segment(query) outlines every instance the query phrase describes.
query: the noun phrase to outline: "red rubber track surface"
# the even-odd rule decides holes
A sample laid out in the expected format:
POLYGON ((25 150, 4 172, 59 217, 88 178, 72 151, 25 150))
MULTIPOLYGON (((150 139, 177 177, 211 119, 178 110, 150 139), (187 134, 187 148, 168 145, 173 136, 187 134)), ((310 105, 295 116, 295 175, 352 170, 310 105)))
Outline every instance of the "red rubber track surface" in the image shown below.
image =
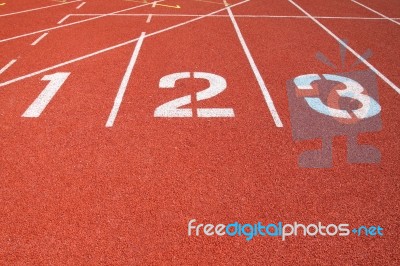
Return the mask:
MULTIPOLYGON (((231 9, 283 123, 283 128, 276 127, 257 81, 226 9, 213 16, 191 21, 196 17, 226 8, 222 1, 167 0, 154 7, 148 5, 120 13, 76 24, 72 23, 144 4, 140 1, 104 0, 89 0, 8 16, 1 15, 60 3, 53 1, 2 1, 7 4, 0 6, 0 69, 12 60, 16 60, 0 77, 0 265, 174 265, 178 264, 323 265, 395 265, 399 263, 400 143, 398 137, 400 125, 400 95, 381 79, 377 77, 383 129, 379 132, 360 135, 360 143, 374 144, 382 153, 380 164, 347 164, 345 136, 334 138, 333 168, 324 169, 300 169, 297 162, 300 152, 322 146, 320 140, 294 142, 292 138, 286 82, 297 76, 310 73, 329 73, 333 70, 314 58, 319 50, 336 65, 341 65, 337 41, 290 2, 277 0, 250 0, 231 9), (311 224, 320 221, 325 224, 378 225, 384 227, 384 236, 288 237, 284 242, 278 237, 259 237, 247 242, 244 237, 188 236, 188 223, 192 218, 203 224, 275 222, 311 224), (154 110, 162 104, 185 95, 194 96, 209 85, 206 81, 192 78, 178 81, 174 89, 159 89, 162 76, 178 72, 209 72, 225 78, 228 88, 217 97, 185 106, 193 109, 214 107, 235 109, 235 118, 154 118, 154 110), (59 72, 71 73, 39 118, 20 117, 47 85, 42 77, 59 72), (113 127, 105 126, 137 41, 121 44, 139 38, 141 33, 150 34, 168 29, 144 39, 113 127), (35 45, 30 45, 46 31, 46 36, 35 45), (18 36, 37 31, 41 32, 22 37, 18 36), (56 24, 68 14, 66 21, 56 24)), ((396 85, 400 85, 399 66, 400 26, 351 1, 295 0, 297 4, 318 20, 361 55, 370 48, 374 55, 367 60, 396 85)), ((400 3, 394 0, 358 1, 390 18, 400 18, 400 3)), ((351 65, 357 58, 348 52, 345 63, 351 65)), ((229 5, 238 4, 240 0, 230 0, 229 5)), ((367 69, 362 63, 355 69, 367 69)))

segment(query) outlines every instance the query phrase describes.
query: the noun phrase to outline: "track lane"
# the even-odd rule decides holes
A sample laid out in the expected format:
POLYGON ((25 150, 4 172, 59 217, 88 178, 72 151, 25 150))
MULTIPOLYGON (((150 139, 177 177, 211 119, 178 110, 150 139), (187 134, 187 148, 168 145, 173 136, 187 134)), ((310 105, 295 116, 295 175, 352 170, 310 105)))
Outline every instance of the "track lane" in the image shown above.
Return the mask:
MULTIPOLYGON (((361 135, 360 140, 365 143, 374 143, 382 152, 382 160, 381 165, 350 165, 346 163, 346 146, 344 137, 336 138, 334 142, 334 166, 333 170, 298 169, 279 174, 288 190, 293 189, 297 203, 290 204, 284 209, 291 210, 289 216, 294 213, 293 219, 300 214, 304 220, 313 217, 323 217, 328 220, 335 220, 346 219, 350 224, 368 220, 375 224, 379 220, 393 230, 397 208, 393 202, 398 198, 394 188, 397 176, 397 172, 398 149, 396 131, 399 121, 395 116, 398 111, 398 100, 388 86, 380 82, 381 103, 383 110, 382 114, 384 126, 383 130, 378 133, 361 135), (370 201, 372 192, 376 200, 381 203, 377 204, 370 201), (294 175, 297 180, 290 180, 294 175), (308 187, 304 192, 302 186, 308 187), (370 177, 377 177, 379 181, 370 177), (324 204, 329 201, 333 204, 324 204)), ((341 66, 338 44, 333 40, 327 39, 327 34, 311 21, 307 20, 298 20, 295 27, 289 19, 265 20, 261 27, 259 21, 242 18, 237 18, 239 25, 243 25, 242 30, 244 37, 247 41, 255 59, 258 63, 261 72, 277 103, 277 109, 283 110, 282 115, 284 124, 290 124, 286 92, 285 94, 286 81, 303 74, 312 73, 331 73, 335 71, 314 58, 318 50, 325 54, 336 66, 341 66), (268 35, 268 41, 263 37, 268 35)), ((295 248, 295 253, 300 255, 313 249, 313 255, 318 259, 326 261, 327 253, 331 264, 341 263, 347 261, 359 262, 374 261, 389 261, 399 255, 395 248, 389 251, 386 247, 394 245, 396 239, 394 235, 390 235, 376 242, 366 242, 355 239, 350 243, 337 239, 327 242, 323 239, 324 243, 307 243, 308 248, 303 250, 295 248), (350 251, 338 257, 338 251, 345 249, 350 251), (364 255, 367 249, 369 256, 364 255)), ((319 140, 295 142, 288 139, 285 146, 295 154, 308 149, 317 148, 320 144, 319 140)), ((286 167, 291 164, 296 164, 296 158, 290 162, 281 160, 282 155, 274 161, 286 167)), ((352 62, 356 59, 349 54, 347 59, 352 62)), ((262 180, 260 186, 264 184, 262 180)))

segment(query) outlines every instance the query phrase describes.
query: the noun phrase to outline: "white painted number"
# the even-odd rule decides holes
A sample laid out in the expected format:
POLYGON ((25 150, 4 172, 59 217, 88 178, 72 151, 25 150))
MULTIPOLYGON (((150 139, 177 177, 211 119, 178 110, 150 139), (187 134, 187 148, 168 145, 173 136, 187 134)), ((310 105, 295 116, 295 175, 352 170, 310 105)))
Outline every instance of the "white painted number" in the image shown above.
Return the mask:
MULTIPOLYGON (((341 97, 351 98, 360 102, 363 105, 358 109, 352 111, 358 119, 364 119, 372 117, 380 113, 381 107, 378 102, 371 97, 363 93, 364 89, 359 83, 352 79, 346 77, 328 74, 322 74, 328 80, 339 82, 345 85, 345 89, 341 90, 337 90, 338 95, 341 97)), ((305 97, 307 104, 314 110, 325 115, 337 118, 352 119, 351 114, 344 110, 333 108, 324 104, 319 97, 305 97)), ((318 74, 309 74, 296 77, 293 81, 300 90, 313 90, 311 83, 321 79, 318 74)))
POLYGON ((47 75, 42 78, 43 81, 50 81, 49 83, 36 99, 23 114, 22 117, 35 118, 39 117, 49 103, 66 80, 71 73, 64 73, 60 72, 51 75, 47 75))
MULTIPOLYGON (((192 103, 191 95, 187 95, 182 97, 175 99, 160 106, 155 110, 154 115, 156 117, 193 117, 193 111, 189 108, 179 108, 192 103)), ((209 81, 210 85, 207 89, 196 93, 196 101, 206 100, 214 97, 221 93, 226 89, 227 85, 226 81, 223 77, 210 73, 198 72, 194 72, 193 77, 197 79, 205 79, 209 81)), ((197 116, 206 118, 225 117, 235 117, 234 110, 231 108, 197 108, 197 116)), ((190 72, 182 72, 180 73, 176 73, 165 76, 160 80, 159 87, 165 89, 174 88, 177 80, 190 78, 191 76, 190 72)))

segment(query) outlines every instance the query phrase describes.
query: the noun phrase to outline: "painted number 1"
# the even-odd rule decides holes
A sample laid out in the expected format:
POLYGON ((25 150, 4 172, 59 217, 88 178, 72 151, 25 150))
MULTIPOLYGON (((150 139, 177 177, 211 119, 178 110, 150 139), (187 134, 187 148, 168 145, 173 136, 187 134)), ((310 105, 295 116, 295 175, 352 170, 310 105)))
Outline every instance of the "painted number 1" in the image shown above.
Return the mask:
MULTIPOLYGON (((193 117, 193 110, 190 108, 179 108, 192 103, 192 99, 191 95, 186 95, 163 104, 155 109, 154 117, 167 117, 171 118, 178 117, 193 117)), ((200 72, 194 72, 193 77, 197 79, 207 79, 211 85, 206 89, 196 93, 196 101, 203 101, 214 97, 223 92, 227 86, 226 80, 222 77, 216 74, 200 72)), ((231 108, 197 108, 197 116, 205 118, 228 117, 235 117, 234 110, 231 108)), ((191 72, 179 72, 181 73, 176 73, 165 76, 160 80, 159 87, 163 89, 174 89, 176 81, 183 79, 187 79, 191 77, 191 72)))
POLYGON ((49 83, 36 99, 23 114, 22 117, 35 118, 39 117, 49 103, 66 80, 71 73, 67 73, 60 72, 51 75, 47 75, 42 78, 43 81, 50 81, 49 83))

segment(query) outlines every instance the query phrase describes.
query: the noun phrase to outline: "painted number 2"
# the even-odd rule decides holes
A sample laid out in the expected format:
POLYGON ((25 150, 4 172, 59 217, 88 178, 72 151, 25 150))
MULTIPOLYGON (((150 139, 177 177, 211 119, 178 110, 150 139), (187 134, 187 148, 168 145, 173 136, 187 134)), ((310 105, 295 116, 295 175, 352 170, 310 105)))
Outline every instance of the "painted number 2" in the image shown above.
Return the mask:
MULTIPOLYGON (((192 99, 191 95, 186 95, 163 104, 155 109, 154 117, 167 117, 171 118, 176 117, 193 117, 193 110, 190 108, 179 108, 192 103, 192 99)), ((227 86, 226 80, 222 77, 216 74, 200 72, 194 72, 192 76, 196 79, 205 79, 209 81, 210 85, 207 89, 196 93, 196 101, 203 101, 214 97, 223 92, 227 86)), ((205 118, 226 117, 233 117, 235 116, 233 108, 197 108, 197 116, 205 118)), ((165 76, 160 80, 159 87, 163 89, 171 89, 175 87, 175 84, 177 80, 191 78, 191 72, 179 72, 181 73, 176 73, 165 76)))

